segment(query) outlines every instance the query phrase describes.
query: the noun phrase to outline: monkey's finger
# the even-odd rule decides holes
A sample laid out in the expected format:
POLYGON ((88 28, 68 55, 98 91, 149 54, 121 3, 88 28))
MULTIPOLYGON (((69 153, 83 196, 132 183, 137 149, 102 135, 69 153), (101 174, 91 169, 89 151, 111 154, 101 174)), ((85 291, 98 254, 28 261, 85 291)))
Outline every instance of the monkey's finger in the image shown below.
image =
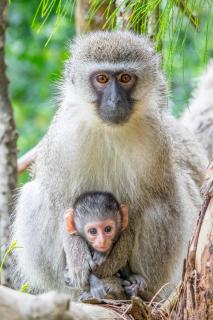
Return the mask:
POLYGON ((80 296, 80 301, 85 301, 89 299, 92 299, 94 297, 89 293, 91 292, 83 292, 80 296))
POLYGON ((137 279, 136 282, 138 286, 141 290, 146 288, 146 282, 141 278, 139 279, 137 279))
POLYGON ((123 280, 122 283, 123 286, 130 286, 131 284, 131 282, 127 280, 123 280))
POLYGON ((132 289, 130 287, 126 287, 125 286, 124 291, 127 295, 127 296, 131 298, 132 294, 132 289))
POLYGON ((94 289, 94 296, 92 297, 100 299, 106 298, 104 297, 108 294, 107 293, 104 287, 102 287, 100 288, 94 289))
POLYGON ((130 297, 131 299, 133 296, 137 296, 138 294, 138 288, 139 290, 138 285, 132 285, 128 287, 125 287, 125 291, 130 297))
POLYGON ((89 259, 88 262, 90 271, 94 271, 97 267, 96 263, 94 263, 96 262, 92 260, 94 259, 89 259))
POLYGON ((139 288, 141 289, 145 289, 146 288, 146 284, 143 282, 139 282, 141 283, 138 283, 139 288))
POLYGON ((138 290, 138 285, 137 284, 133 284, 131 287, 132 291, 138 290))

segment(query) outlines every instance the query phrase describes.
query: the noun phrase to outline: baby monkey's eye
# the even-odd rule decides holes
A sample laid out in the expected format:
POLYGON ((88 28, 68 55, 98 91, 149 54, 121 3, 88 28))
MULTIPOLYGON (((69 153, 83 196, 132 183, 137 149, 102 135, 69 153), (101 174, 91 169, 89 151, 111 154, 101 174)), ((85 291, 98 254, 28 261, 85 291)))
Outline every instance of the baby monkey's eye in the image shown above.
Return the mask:
POLYGON ((100 74, 96 76, 96 81, 101 84, 105 84, 109 81, 109 77, 105 74, 100 74))
POLYGON ((110 233, 112 231, 112 227, 110 226, 106 226, 104 230, 106 233, 110 233))
POLYGON ((96 235, 97 233, 97 229, 93 228, 89 229, 88 232, 92 235, 96 235))

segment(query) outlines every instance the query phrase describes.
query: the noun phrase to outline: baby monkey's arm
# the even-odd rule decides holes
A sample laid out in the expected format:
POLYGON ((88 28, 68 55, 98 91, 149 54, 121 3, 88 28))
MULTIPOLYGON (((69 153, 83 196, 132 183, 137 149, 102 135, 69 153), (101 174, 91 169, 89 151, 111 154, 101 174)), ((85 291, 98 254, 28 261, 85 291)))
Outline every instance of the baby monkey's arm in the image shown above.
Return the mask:
POLYGON ((131 255, 131 251, 134 243, 134 238, 133 233, 130 227, 128 226, 125 231, 122 232, 119 239, 117 241, 113 246, 110 252, 107 256, 105 262, 100 265, 97 266, 93 272, 97 277, 101 278, 105 278, 110 277, 117 274, 119 270, 120 270, 125 266, 126 266, 129 259, 131 255))
POLYGON ((88 246, 86 242, 82 237, 74 235, 73 236, 65 233, 64 236, 64 240, 63 244, 65 253, 67 266, 64 271, 65 283, 69 286, 80 288, 88 287, 89 283, 89 276, 91 271, 95 266, 88 246))

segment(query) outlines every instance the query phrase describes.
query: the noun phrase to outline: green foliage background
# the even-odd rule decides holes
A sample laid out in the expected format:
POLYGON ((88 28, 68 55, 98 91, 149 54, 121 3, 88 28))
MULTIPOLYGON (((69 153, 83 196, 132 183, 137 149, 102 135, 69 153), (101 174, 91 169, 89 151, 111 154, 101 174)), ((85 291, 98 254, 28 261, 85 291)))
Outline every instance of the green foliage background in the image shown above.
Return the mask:
MULTIPOLYGON (((18 147, 20 151, 19 155, 23 154, 37 143, 46 131, 56 107, 53 99, 55 90, 54 83, 59 79, 63 69, 64 60, 68 57, 67 44, 75 33, 75 27, 74 16, 72 19, 68 16, 61 18, 56 31, 46 46, 45 45, 53 31, 56 19, 54 12, 52 12, 39 33, 37 31, 41 25, 38 19, 35 20, 34 26, 32 29, 32 22, 39 2, 26 0, 14 0, 10 2, 9 13, 9 26, 7 35, 6 50, 6 55, 8 67, 8 76, 10 80, 10 91, 15 113, 15 118, 19 134, 18 147)), ((173 113, 178 117, 188 104, 195 78, 203 71, 209 58, 213 56, 212 24, 213 16, 208 7, 204 5, 205 1, 200 1, 199 15, 201 24, 197 33, 184 17, 174 26, 172 35, 168 30, 163 47, 164 69, 170 84, 171 108, 173 113), (171 43, 171 37, 176 40, 171 43), (176 43, 175 49, 172 45, 176 43), (187 34, 185 31, 187 27, 187 34)), ((21 176, 20 183, 26 182, 26 176, 21 176)))
MULTIPOLYGON (((54 94, 56 90, 54 85, 60 77, 63 68, 64 60, 68 57, 67 46, 68 41, 74 36, 75 30, 74 19, 65 18, 61 22, 58 31, 46 47, 45 44, 53 29, 55 18, 53 14, 44 25, 41 32, 37 32, 40 25, 37 21, 32 29, 32 22, 38 5, 37 1, 20 0, 15 0, 10 3, 9 10, 9 22, 6 45, 6 56, 8 68, 8 76, 10 80, 10 92, 15 114, 16 123, 19 134, 18 144, 19 156, 23 154, 36 144, 45 133, 55 110, 54 94)), ((19 179, 22 184, 26 179, 26 173, 19 179)))

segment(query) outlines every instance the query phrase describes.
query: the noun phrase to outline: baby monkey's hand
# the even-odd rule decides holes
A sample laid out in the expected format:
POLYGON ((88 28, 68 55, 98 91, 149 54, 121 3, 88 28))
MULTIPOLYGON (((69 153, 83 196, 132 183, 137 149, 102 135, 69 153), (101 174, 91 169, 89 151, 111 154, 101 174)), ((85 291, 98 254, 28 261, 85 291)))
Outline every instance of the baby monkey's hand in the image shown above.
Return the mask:
POLYGON ((111 290, 110 285, 108 285, 105 283, 100 279, 95 276, 96 275, 91 274, 89 277, 89 283, 90 287, 89 290, 86 291, 81 294, 80 299, 82 301, 90 299, 95 299, 93 298, 100 299, 104 299, 107 295, 107 293, 111 290))
POLYGON ((96 268, 96 266, 91 256, 88 255, 87 260, 84 265, 82 265, 80 269, 76 267, 74 268, 69 269, 66 265, 66 267, 64 270, 64 279, 66 286, 72 287, 83 288, 87 288, 89 283, 89 278, 90 272, 96 268))
POLYGON ((105 261, 106 261, 109 254, 109 252, 102 252, 104 253, 96 251, 95 251, 92 257, 94 264, 94 268, 93 270, 97 269, 95 268, 105 263, 105 261))
POLYGON ((137 274, 131 274, 128 278, 128 279, 123 281, 124 290, 127 295, 131 298, 134 296, 136 296, 140 295, 140 292, 144 291, 146 288, 146 283, 143 277, 137 274))

